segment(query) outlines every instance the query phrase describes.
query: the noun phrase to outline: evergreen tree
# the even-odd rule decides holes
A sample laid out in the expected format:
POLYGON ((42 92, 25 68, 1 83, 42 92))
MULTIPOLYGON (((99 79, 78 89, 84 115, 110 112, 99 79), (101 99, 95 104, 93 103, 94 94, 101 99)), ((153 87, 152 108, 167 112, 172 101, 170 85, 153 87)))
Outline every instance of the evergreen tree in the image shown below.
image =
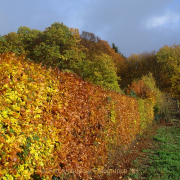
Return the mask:
POLYGON ((119 54, 124 58, 126 58, 119 50, 117 46, 113 43, 112 44, 112 49, 114 49, 116 51, 114 52, 119 54))

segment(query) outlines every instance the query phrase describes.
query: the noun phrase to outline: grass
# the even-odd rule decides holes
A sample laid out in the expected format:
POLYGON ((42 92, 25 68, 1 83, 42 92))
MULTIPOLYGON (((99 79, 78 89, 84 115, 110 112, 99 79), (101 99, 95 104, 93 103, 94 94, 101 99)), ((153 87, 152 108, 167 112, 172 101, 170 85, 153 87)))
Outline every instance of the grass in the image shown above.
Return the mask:
POLYGON ((120 151, 116 151, 116 152, 111 161, 106 164, 107 170, 110 169, 114 170, 114 172, 109 174, 108 173, 104 173, 97 177, 94 176, 92 179, 95 180, 114 180, 118 179, 123 180, 139 180, 143 179, 148 180, 180 180, 180 122, 172 127, 172 123, 166 123, 162 120, 159 124, 154 122, 151 127, 150 125, 144 133, 140 135, 129 145, 128 150, 124 152, 120 151))
POLYGON ((127 179, 131 179, 135 180, 136 179, 141 180, 139 179, 156 180, 180 180, 180 128, 176 126, 162 126, 157 130, 157 134, 151 137, 151 143, 153 143, 153 148, 150 148, 144 149, 143 148, 141 157, 136 158, 133 162, 133 169, 135 169, 123 178, 127 179))

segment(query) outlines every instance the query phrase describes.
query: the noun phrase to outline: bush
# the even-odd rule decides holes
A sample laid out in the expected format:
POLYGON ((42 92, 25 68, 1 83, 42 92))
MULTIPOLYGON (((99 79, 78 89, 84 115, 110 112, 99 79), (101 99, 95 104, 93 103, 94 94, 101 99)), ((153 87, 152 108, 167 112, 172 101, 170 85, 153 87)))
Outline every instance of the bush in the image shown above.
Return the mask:
POLYGON ((159 111, 159 113, 165 122, 168 122, 173 116, 177 114, 176 110, 174 109, 176 109, 176 105, 170 94, 166 93, 162 93, 158 103, 159 111))

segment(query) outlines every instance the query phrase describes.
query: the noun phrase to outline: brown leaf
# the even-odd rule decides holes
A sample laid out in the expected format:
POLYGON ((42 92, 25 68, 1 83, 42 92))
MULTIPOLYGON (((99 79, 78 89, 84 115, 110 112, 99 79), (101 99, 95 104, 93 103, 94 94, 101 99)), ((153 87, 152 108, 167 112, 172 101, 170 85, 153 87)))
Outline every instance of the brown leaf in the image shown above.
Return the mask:
POLYGON ((20 109, 21 112, 25 112, 26 110, 23 108, 20 109))
POLYGON ((9 78, 7 78, 4 80, 4 84, 6 84, 10 82, 12 80, 9 78))

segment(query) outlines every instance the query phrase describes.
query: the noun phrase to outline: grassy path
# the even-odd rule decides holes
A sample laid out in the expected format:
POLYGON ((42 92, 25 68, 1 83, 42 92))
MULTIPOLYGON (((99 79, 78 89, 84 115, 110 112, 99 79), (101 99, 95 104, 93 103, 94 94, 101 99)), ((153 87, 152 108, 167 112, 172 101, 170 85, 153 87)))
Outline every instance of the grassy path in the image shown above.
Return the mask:
POLYGON ((175 126, 170 127, 167 126, 159 128, 156 135, 152 137, 153 148, 149 148, 142 150, 143 154, 142 153, 142 157, 138 157, 134 162, 133 160, 133 167, 136 171, 130 173, 128 178, 126 179, 149 179, 156 180, 160 179, 165 180, 180 180, 180 128, 179 128, 175 126))
POLYGON ((138 180, 142 179, 151 180, 180 180, 180 126, 169 126, 161 124, 156 124, 149 128, 143 135, 138 137, 136 141, 131 144, 127 153, 122 155, 118 156, 118 152, 114 158, 111 164, 112 173, 106 173, 102 174, 101 178, 94 178, 92 179, 115 180, 121 179, 130 180, 138 180))

